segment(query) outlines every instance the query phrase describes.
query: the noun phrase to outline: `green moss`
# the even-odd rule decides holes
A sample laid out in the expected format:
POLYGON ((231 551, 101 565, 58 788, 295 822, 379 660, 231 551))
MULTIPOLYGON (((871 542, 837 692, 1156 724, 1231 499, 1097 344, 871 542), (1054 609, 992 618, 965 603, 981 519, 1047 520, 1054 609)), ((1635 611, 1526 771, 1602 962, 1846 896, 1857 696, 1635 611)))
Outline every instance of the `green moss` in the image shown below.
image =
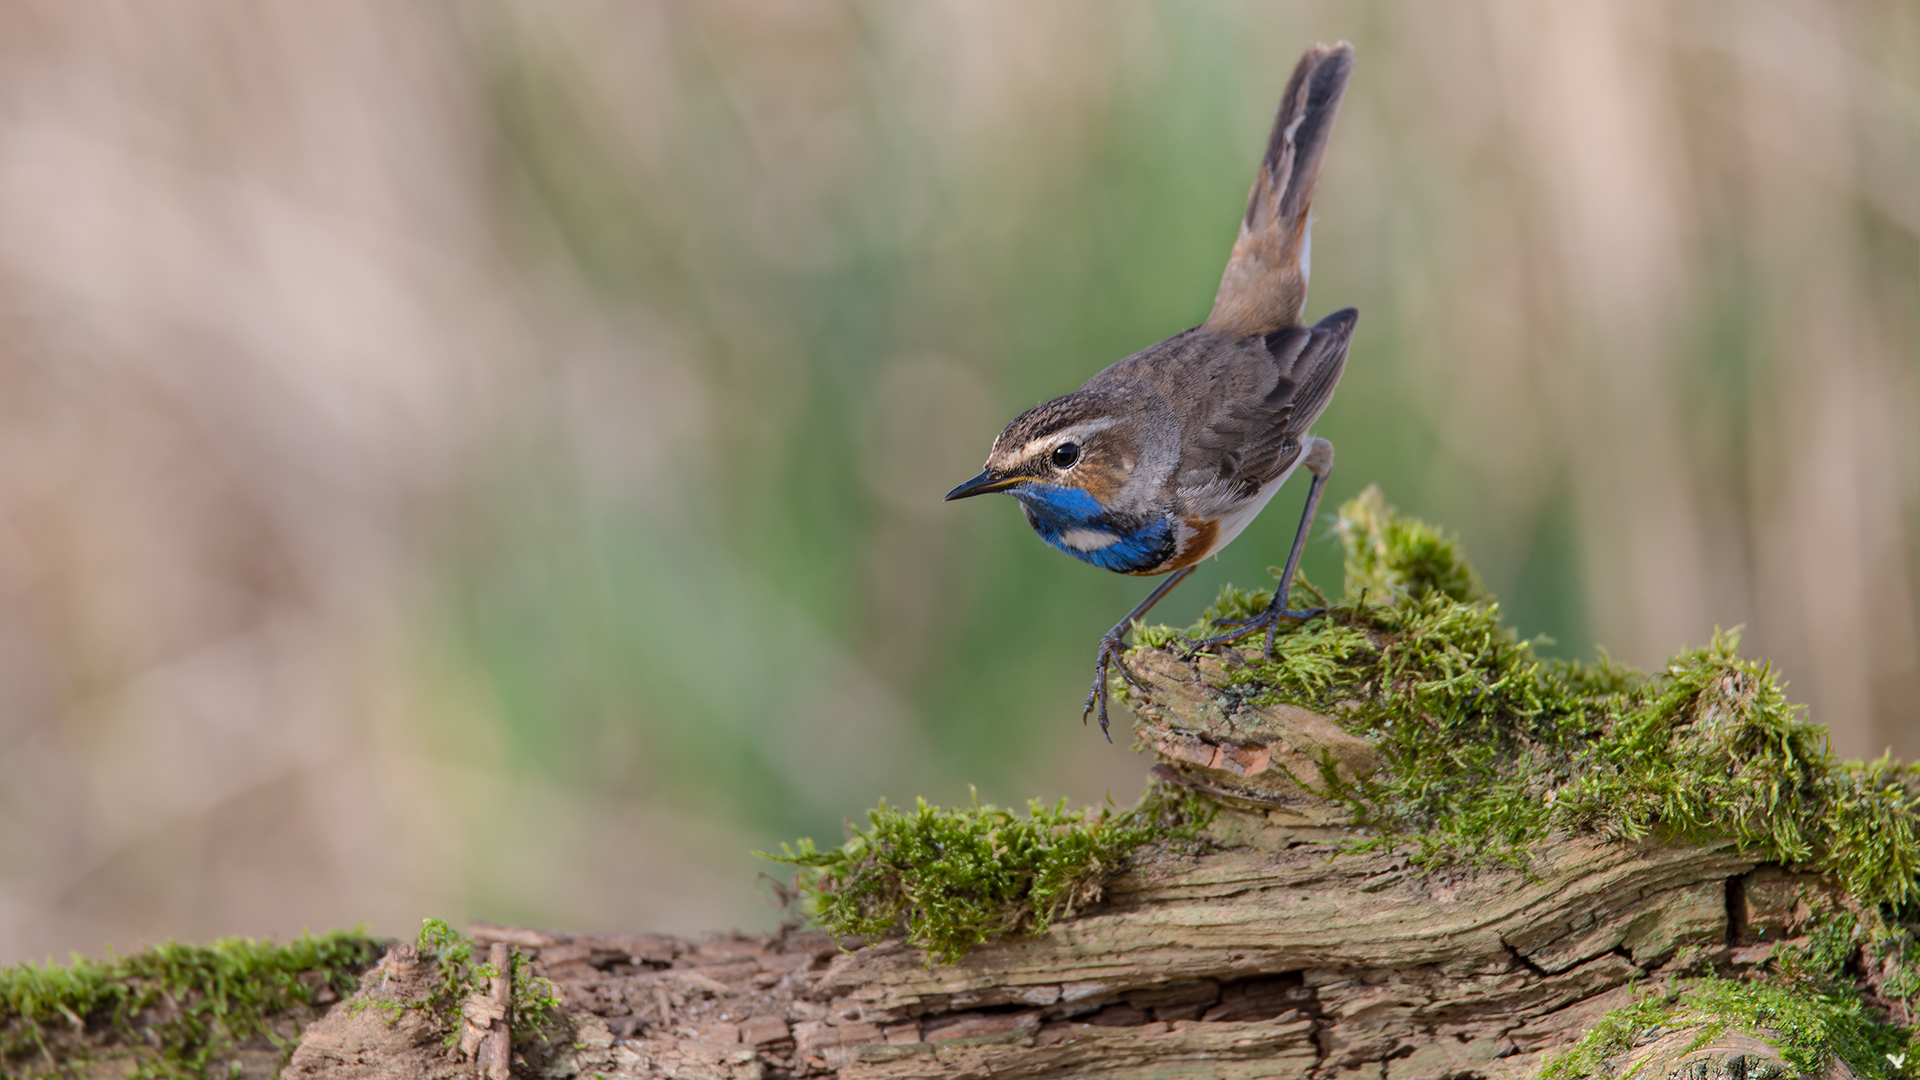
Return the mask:
POLYGON ((1864 1080, 1898 1080, 1903 1074, 1899 1064, 1913 1048, 1910 1033, 1886 1022, 1851 989, 1834 986, 1812 989, 1764 981, 1737 981, 1710 977, 1689 983, 1660 997, 1644 999, 1610 1012, 1584 1034, 1574 1047, 1550 1060, 1541 1072, 1541 1080, 1612 1080, 1623 1061, 1622 1054, 1665 1029, 1696 1031, 1694 1046, 1706 1045, 1732 1029, 1764 1039, 1801 1076, 1822 1076, 1836 1058, 1864 1080))
POLYGON ((1857 909, 1829 895, 1813 894, 1801 898, 1815 909, 1797 939, 1777 944, 1767 965, 1743 980, 1710 977, 1671 984, 1660 994, 1640 999, 1601 1018, 1572 1048, 1548 1061, 1541 1080, 1611 1080, 1624 1065, 1622 1054, 1666 1029, 1695 1031, 1695 1045, 1706 1045, 1730 1029, 1748 1032, 1773 1045, 1799 1076, 1823 1076, 1836 1058, 1865 1080, 1900 1080, 1907 1057, 1915 1051, 1913 1033, 1889 1021, 1884 1010, 1869 1002, 1902 1002, 1910 1010, 1920 988, 1920 943, 1908 927, 1876 908, 1857 909), (1872 993, 1863 994, 1863 976, 1872 993))
POLYGON ((1345 549, 1344 567, 1349 595, 1379 603, 1401 598, 1419 600, 1438 595, 1461 603, 1488 599, 1485 589, 1460 552, 1457 539, 1424 522, 1396 514, 1377 486, 1371 486, 1342 507, 1335 526, 1345 549))
POLYGON ((361 972, 378 956, 383 944, 357 931, 304 937, 286 944, 235 938, 204 946, 165 944, 132 956, 93 961, 76 957, 69 965, 27 964, 0 970, 0 1074, 24 1077, 73 1077, 92 1074, 97 1062, 116 1062, 118 1074, 133 1077, 202 1077, 233 1068, 246 1044, 265 1044, 283 1063, 299 1027, 298 1015, 333 995, 351 994, 361 972))
MULTIPOLYGON (((169 943, 129 957, 95 961, 76 957, 69 965, 22 965, 0 971, 0 1076, 75 1078, 108 1074, 133 1078, 195 1078, 278 1074, 303 1028, 325 1004, 353 995, 361 974, 376 961, 388 943, 356 931, 304 937, 287 944, 232 938, 206 947, 169 943)), ((418 938, 422 957, 436 965, 434 991, 422 1002, 373 1001, 370 1005, 397 1013, 411 1007, 429 1013, 452 1041, 458 1038, 462 1004, 495 974, 489 963, 474 961, 472 944, 441 920, 427 919, 418 938)), ((549 981, 535 978, 513 952, 512 1030, 516 1049, 535 1062, 570 1034, 557 992, 549 981)))
POLYGON ((1616 1059, 1658 1029, 1672 1024, 1681 1010, 1674 996, 1643 998, 1609 1012, 1586 1031, 1573 1047, 1549 1060, 1541 1073, 1541 1080, 1583 1080, 1612 1077, 1611 1066, 1616 1059))
POLYGON ((1068 811, 1064 800, 1054 806, 1032 801, 1025 816, 987 804, 944 810, 922 801, 909 813, 882 804, 869 813, 870 827, 858 829, 838 848, 821 851, 808 839, 768 857, 801 867, 796 881, 812 918, 838 936, 881 937, 904 927, 909 941, 927 951, 930 961, 954 963, 968 948, 997 934, 1042 931, 1054 920, 1071 915, 1099 897, 1106 882, 1125 867, 1140 846, 1168 836, 1192 836, 1211 814, 1196 798, 1152 787, 1137 807, 1120 813, 1108 808, 1068 811))
MULTIPOLYGON (((1288 701, 1324 712, 1376 746, 1383 768, 1351 784, 1326 771, 1326 786, 1382 844, 1409 845, 1423 862, 1487 859, 1523 865, 1529 847, 1555 830, 1637 841, 1655 832, 1678 842, 1729 839, 1760 860, 1809 866, 1832 874, 1866 904, 1920 901, 1915 770, 1890 762, 1842 764, 1831 757, 1824 732, 1791 705, 1767 664, 1738 656, 1738 633, 1717 633, 1708 645, 1678 654, 1664 670, 1646 676, 1608 661, 1574 663, 1543 660, 1508 628, 1453 538, 1426 524, 1399 516, 1373 488, 1341 508, 1336 528, 1345 546, 1345 596, 1318 618, 1280 629, 1272 656, 1240 668, 1231 691, 1256 702, 1288 701)), ((1135 647, 1185 648, 1209 632, 1213 621, 1257 612, 1271 595, 1227 587, 1199 623, 1183 632, 1155 626, 1138 632, 1135 647)))
MULTIPOLYGON (((490 962, 474 960, 472 942, 441 919, 425 918, 417 941, 421 956, 435 964, 438 980, 426 1006, 445 1028, 448 1045, 458 1043, 463 1005, 471 996, 487 994, 490 980, 501 973, 490 962)), ((509 1023, 515 1048, 543 1047, 566 1034, 567 1025, 558 989, 547 979, 534 976, 516 948, 507 950, 512 980, 509 1023)))

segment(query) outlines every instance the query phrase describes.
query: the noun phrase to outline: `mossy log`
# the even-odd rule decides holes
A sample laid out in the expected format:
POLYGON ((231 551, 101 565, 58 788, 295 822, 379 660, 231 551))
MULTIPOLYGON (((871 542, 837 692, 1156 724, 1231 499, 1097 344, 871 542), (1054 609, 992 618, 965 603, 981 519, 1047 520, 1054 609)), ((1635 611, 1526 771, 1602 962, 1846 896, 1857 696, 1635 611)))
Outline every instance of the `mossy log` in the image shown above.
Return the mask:
MULTIPOLYGON (((1752 969, 1841 893, 1824 878, 1761 865, 1726 844, 1673 846, 1558 835, 1535 847, 1527 868, 1422 868, 1392 849, 1364 850, 1342 804, 1318 795, 1324 768, 1357 779, 1374 767, 1372 748, 1328 717, 1287 705, 1254 706, 1230 689, 1239 653, 1187 661, 1167 650, 1133 654, 1148 694, 1135 694, 1136 732, 1168 779, 1209 793, 1223 804, 1199 843, 1147 850, 1107 886, 1103 903, 1031 936, 998 937, 945 966, 898 939, 844 949, 819 932, 687 940, 663 936, 589 937, 479 925, 474 940, 516 944, 557 984, 577 1023, 573 1045, 538 1070, 548 1075, 897 1078, 1048 1077, 1379 1077, 1394 1080, 1531 1077, 1609 1012, 1682 975, 1752 969)), ((1626 1051, 1646 1076, 1790 1076, 1796 1072, 1762 1036, 1684 1024, 1626 1051)), ((314 1030, 292 1064, 300 1077, 413 1075, 374 1068, 345 1027, 375 1020, 340 1012, 314 1030)), ((382 1054, 398 1044, 374 1027, 382 1054)))
MULTIPOLYGON (((475 943, 516 945, 557 988, 572 1019, 565 1038, 523 1041, 515 1020, 516 1070, 532 1076, 897 1078, 1196 1077, 1402 1080, 1824 1077, 1905 1080, 1920 970, 1920 771, 1890 763, 1836 763, 1763 664, 1741 659, 1728 635, 1646 677, 1614 665, 1541 662, 1508 628, 1449 537, 1396 513, 1372 490, 1342 508, 1336 527, 1346 547, 1346 597, 1272 643, 1192 653, 1212 624, 1260 610, 1267 598, 1230 589, 1192 631, 1142 627, 1127 661, 1136 686, 1123 692, 1159 784, 1134 812, 1079 815, 1035 805, 1026 819, 997 808, 881 810, 841 848, 786 851, 815 918, 840 931, 708 938, 590 937, 477 925, 475 943)), ((298 1077, 428 1077, 459 1062, 449 1034, 419 1066, 394 1067, 392 1010, 449 1011, 457 994, 412 992, 394 968, 367 989, 369 1008, 333 1012, 310 1032, 290 1066, 298 1077)), ((474 989, 467 1009, 430 1027, 479 1044, 484 1019, 502 1011, 474 989)), ((471 955, 439 937, 435 955, 471 955)))

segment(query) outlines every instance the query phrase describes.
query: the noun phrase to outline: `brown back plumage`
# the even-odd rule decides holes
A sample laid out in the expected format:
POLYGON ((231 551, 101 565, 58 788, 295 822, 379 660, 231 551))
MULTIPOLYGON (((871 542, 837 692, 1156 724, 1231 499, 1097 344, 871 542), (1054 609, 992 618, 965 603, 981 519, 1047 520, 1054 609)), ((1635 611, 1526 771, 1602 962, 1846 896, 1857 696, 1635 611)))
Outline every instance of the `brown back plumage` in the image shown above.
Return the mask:
POLYGON ((1353 47, 1345 41, 1332 46, 1317 45, 1301 58, 1284 92, 1265 155, 1252 188, 1241 228, 1204 329, 1235 337, 1263 334, 1299 323, 1304 310, 1308 276, 1306 265, 1309 207, 1326 148, 1352 69, 1353 47))

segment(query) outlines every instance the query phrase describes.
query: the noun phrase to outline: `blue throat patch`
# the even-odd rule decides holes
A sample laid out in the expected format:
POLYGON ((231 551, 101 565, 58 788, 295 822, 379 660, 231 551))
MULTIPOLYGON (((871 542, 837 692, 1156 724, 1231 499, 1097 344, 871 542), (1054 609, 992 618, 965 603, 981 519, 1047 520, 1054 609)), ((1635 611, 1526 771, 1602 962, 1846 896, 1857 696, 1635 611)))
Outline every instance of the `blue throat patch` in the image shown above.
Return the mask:
POLYGON ((1131 522, 1104 510, 1095 498, 1082 489, 1030 480, 1008 490, 1020 501, 1031 528, 1052 547, 1093 565, 1121 573, 1136 573, 1150 570, 1173 556, 1174 542, 1171 525, 1159 515, 1131 522))

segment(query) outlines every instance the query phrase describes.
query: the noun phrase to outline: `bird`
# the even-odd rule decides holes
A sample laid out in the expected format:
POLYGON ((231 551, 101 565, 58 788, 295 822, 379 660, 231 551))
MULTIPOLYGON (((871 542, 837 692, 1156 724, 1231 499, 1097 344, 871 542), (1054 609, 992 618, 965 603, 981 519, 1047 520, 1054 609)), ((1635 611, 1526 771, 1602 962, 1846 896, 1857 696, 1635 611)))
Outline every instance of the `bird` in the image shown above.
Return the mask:
POLYGON ((994 440, 982 471, 945 494, 946 502, 1001 491, 1017 499, 1031 528, 1049 545, 1094 566, 1124 574, 1167 578, 1100 639, 1093 682, 1081 719, 1096 711, 1107 741, 1109 668, 1146 693, 1123 659, 1125 635, 1153 606, 1246 528, 1296 470, 1305 467, 1313 478, 1280 583, 1266 609, 1251 618, 1219 622, 1227 631, 1194 645, 1194 653, 1265 630, 1268 655, 1281 622, 1302 622, 1323 612, 1288 609, 1289 589, 1333 462, 1332 442, 1309 434, 1340 380, 1358 312, 1348 307, 1307 326, 1303 321, 1311 265, 1310 206, 1327 146, 1353 67, 1354 48, 1345 41, 1306 50, 1287 83, 1212 308, 1202 324, 1113 363, 1074 391, 1021 412, 994 440))

